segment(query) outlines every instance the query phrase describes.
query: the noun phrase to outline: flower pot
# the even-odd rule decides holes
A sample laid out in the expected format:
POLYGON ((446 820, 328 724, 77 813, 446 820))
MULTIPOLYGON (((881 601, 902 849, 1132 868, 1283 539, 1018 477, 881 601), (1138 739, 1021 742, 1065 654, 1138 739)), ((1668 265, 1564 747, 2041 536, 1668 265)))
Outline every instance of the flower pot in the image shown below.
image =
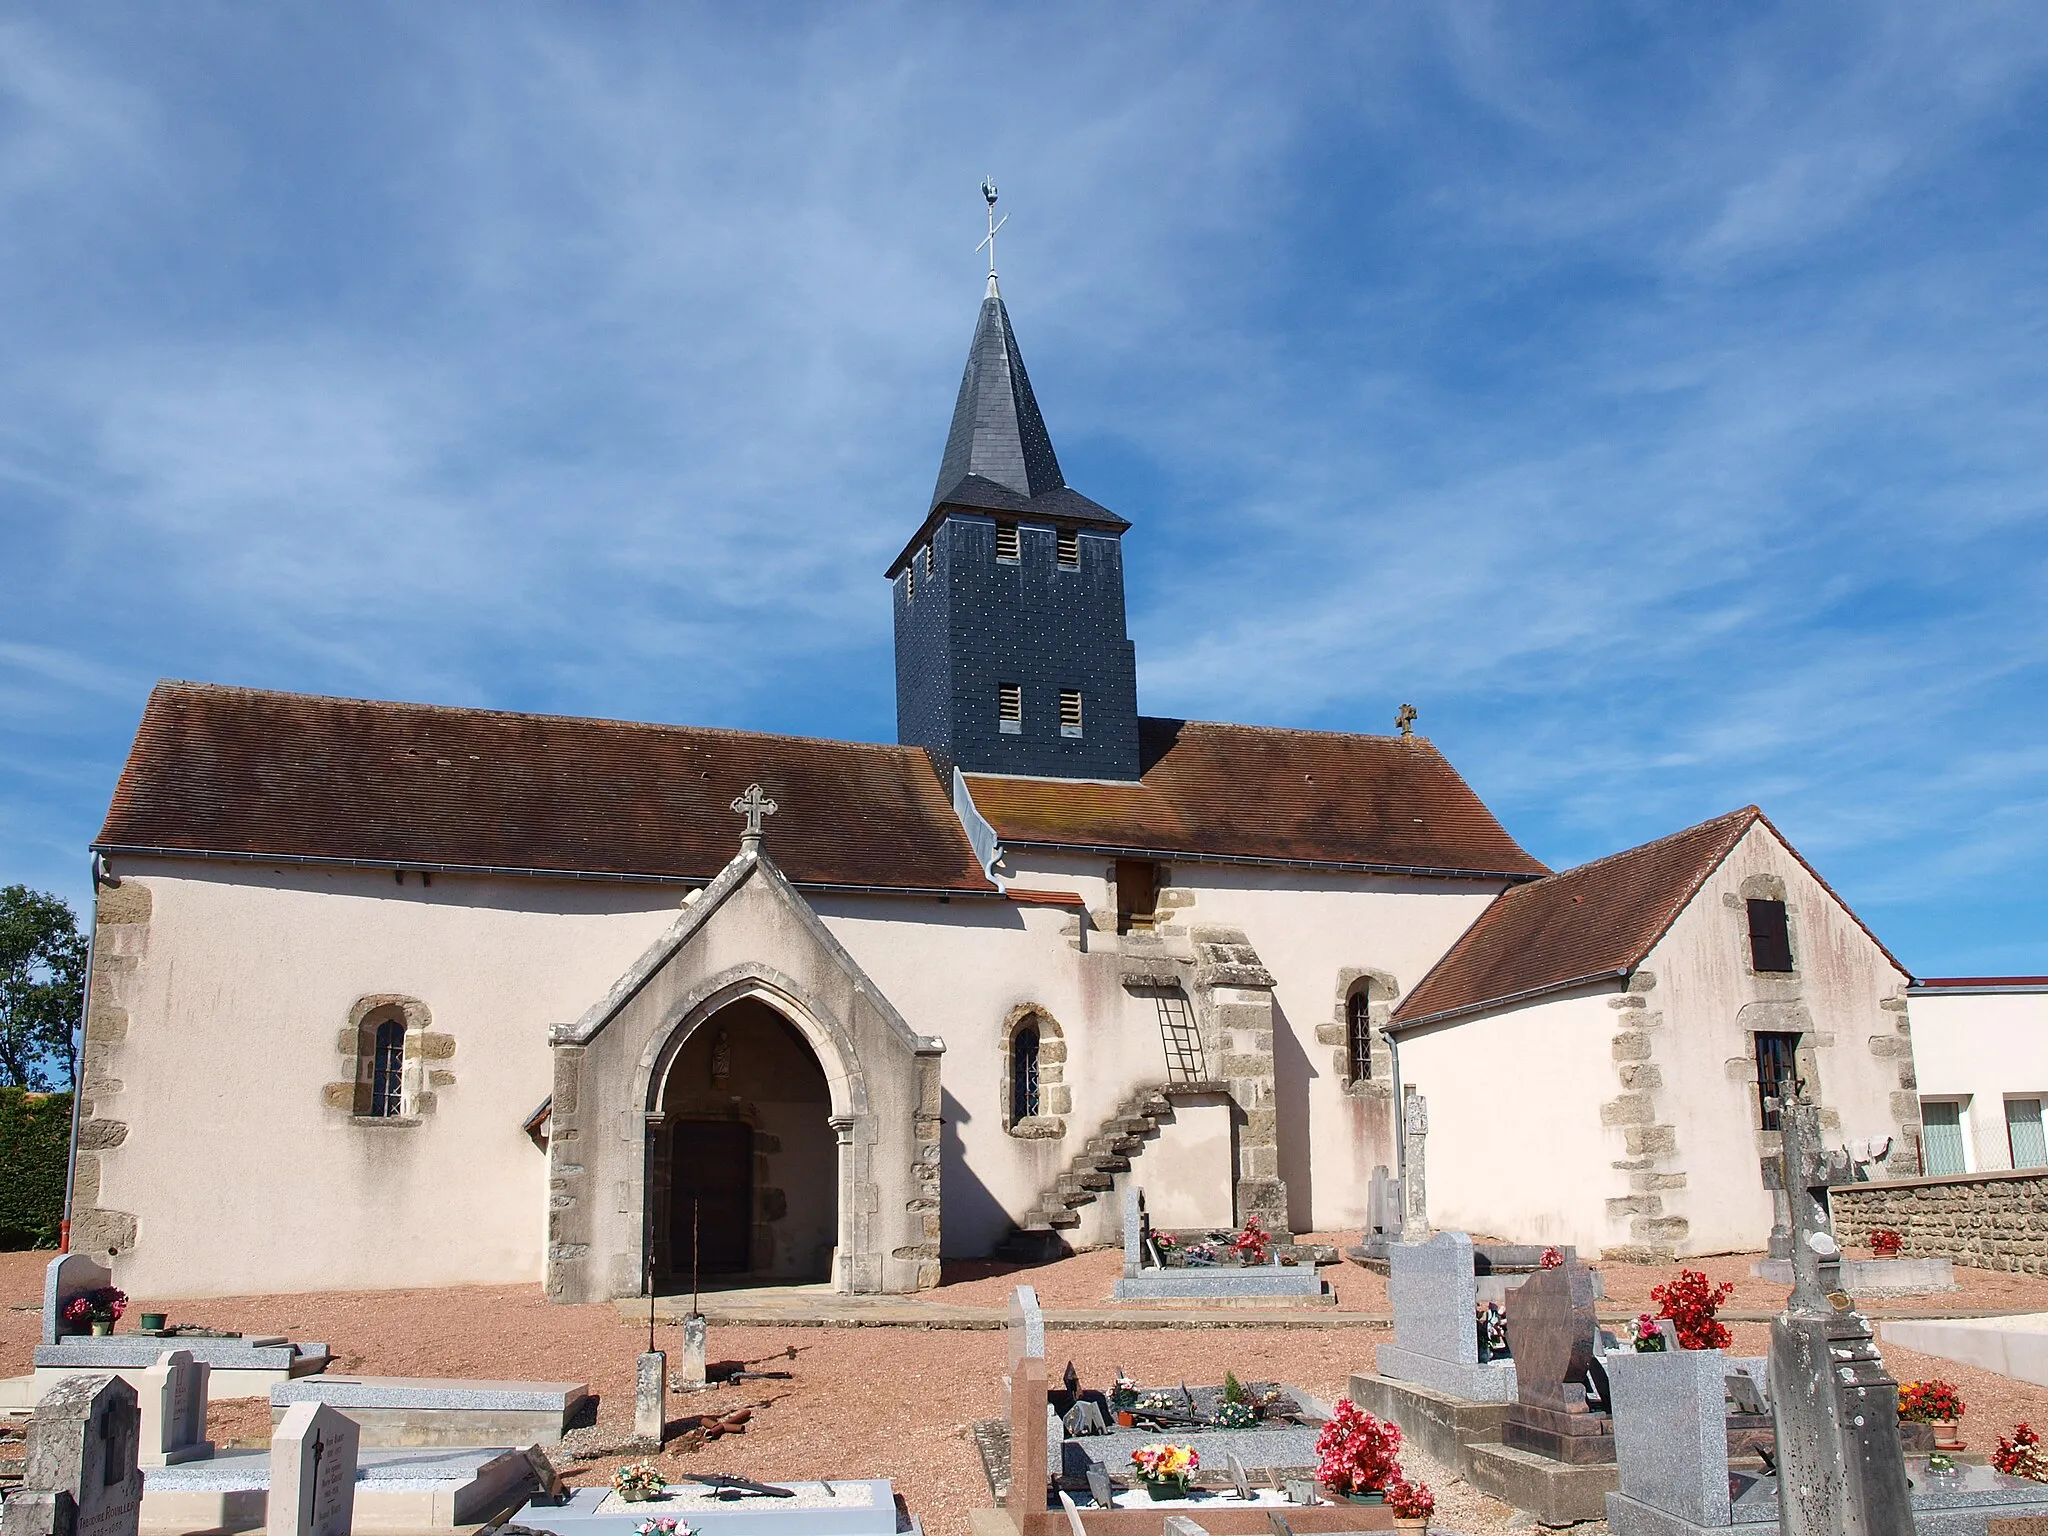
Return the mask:
POLYGON ((103 1337, 111 1335, 113 1326, 111 1321, 93 1321, 90 1326, 92 1336, 103 1337))
POLYGON ((1955 1451, 1964 1449, 1965 1445, 1959 1436, 1959 1425, 1957 1421, 1943 1421, 1937 1420, 1930 1423, 1933 1439, 1934 1449, 1942 1451, 1955 1451))
POLYGON ((1126 1409, 1118 1409, 1115 1414, 1116 1423, 1120 1427, 1129 1428, 1135 1425, 1135 1416, 1133 1411, 1126 1409))
POLYGON ((140 1319, 140 1326, 143 1331, 160 1333, 166 1329, 167 1317, 165 1313, 143 1313, 140 1319))
POLYGON ((627 1502, 646 1502, 655 1497, 648 1490, 641 1488, 619 1489, 620 1497, 627 1502))
POLYGON ((1426 1531, 1429 1523, 1429 1518, 1425 1516, 1396 1516, 1394 1521, 1395 1529, 1400 1530, 1426 1531))
POLYGON ((1149 1498, 1156 1501, 1175 1500, 1186 1500, 1189 1496, 1189 1485, 1186 1479, 1147 1479, 1144 1484, 1149 1498))

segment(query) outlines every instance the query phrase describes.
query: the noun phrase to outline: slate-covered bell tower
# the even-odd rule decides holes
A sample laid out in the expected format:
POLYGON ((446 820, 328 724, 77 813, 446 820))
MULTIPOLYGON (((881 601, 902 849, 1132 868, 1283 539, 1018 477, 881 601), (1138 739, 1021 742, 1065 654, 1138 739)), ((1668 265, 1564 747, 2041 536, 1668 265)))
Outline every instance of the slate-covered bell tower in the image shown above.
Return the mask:
POLYGON ((990 274, 928 515, 887 572, 894 586, 898 741, 942 752, 962 770, 1046 777, 1136 780, 1139 766, 1134 650, 1127 636, 1120 540, 1129 523, 1066 485, 1027 376, 994 273, 990 274))

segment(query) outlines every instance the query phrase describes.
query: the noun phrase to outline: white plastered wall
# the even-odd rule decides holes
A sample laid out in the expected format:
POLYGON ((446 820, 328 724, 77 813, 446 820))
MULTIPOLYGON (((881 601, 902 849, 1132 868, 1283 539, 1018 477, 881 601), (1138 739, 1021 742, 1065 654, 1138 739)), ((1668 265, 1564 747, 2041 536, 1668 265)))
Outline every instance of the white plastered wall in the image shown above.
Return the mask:
MULTIPOLYGON (((1777 1137, 1761 1133, 1756 1088, 1754 1030, 1799 1029, 1815 1067, 1827 1145, 1890 1138, 1902 1148, 1900 1078, 1899 1013, 1880 1006, 1899 997, 1906 980, 1864 928, 1761 822, 1748 831, 1652 950, 1643 968, 1656 979, 1646 1001, 1665 1021, 1654 1034, 1654 1055, 1663 1083, 1655 1092, 1658 1119, 1674 1128, 1683 1187, 1660 1191, 1666 1214, 1688 1222, 1680 1255, 1757 1250, 1766 1245, 1772 1222, 1772 1201, 1762 1182, 1761 1158, 1776 1155, 1777 1137), (1795 969, 1793 977, 1759 974, 1750 968, 1746 899, 1759 877, 1783 880, 1795 969)), ((1609 1244, 1630 1240, 1616 1229, 1609 1244)))
POLYGON ((1990 1172, 2013 1167, 2004 1103, 2011 1098, 2048 1098, 2048 986, 2016 992, 1968 992, 1943 989, 1915 990, 1909 997, 1920 1098, 1962 1101, 1966 1166, 1968 1172, 1990 1172))
POLYGON ((1434 1227, 1524 1243, 1575 1244, 1587 1258, 1599 1252, 1606 1229, 1606 1201, 1615 1188, 1611 1134, 1602 1124, 1600 1104, 1614 1092, 1611 1043, 1616 1015, 1608 1001, 1622 992, 1618 983, 1473 1016, 1403 1035, 1399 1044, 1400 1080, 1427 1100, 1428 1124, 1424 1163, 1429 1220, 1434 1227))
POLYGON ((431 885, 378 872, 122 859, 116 868, 149 888, 152 913, 127 995, 128 1029, 108 1060, 120 1092, 95 1094, 94 1117, 126 1126, 119 1145, 102 1155, 98 1205, 137 1216, 136 1247, 116 1259, 118 1283, 137 1295, 166 1298, 239 1292, 529 1281, 540 1278, 547 1159, 520 1128, 552 1088, 547 1025, 578 1016, 674 918, 674 888, 436 877, 431 885), (363 1125, 323 1102, 323 1089, 352 1071, 336 1047, 354 1002, 369 994, 401 994, 426 1003, 433 1032, 454 1037, 454 1055, 430 1064, 454 1075, 416 1126, 363 1125))

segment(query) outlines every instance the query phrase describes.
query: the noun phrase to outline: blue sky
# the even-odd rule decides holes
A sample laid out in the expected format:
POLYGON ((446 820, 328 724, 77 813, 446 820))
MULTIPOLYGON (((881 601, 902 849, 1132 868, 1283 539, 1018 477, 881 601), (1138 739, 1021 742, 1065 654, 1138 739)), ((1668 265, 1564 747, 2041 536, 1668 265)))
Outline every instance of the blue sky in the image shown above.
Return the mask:
POLYGON ((1069 481, 1124 514, 1142 704, 1151 713, 1385 732, 1402 700, 1530 850, 1563 867, 1756 800, 1916 972, 2048 972, 2048 14, 2037 5, 715 6, 12 6, 0 34, 0 877, 85 897, 84 859, 151 680, 169 675, 289 689, 890 739, 894 717, 885 564, 925 509, 981 288, 979 178, 1002 184, 1004 291, 1069 481))

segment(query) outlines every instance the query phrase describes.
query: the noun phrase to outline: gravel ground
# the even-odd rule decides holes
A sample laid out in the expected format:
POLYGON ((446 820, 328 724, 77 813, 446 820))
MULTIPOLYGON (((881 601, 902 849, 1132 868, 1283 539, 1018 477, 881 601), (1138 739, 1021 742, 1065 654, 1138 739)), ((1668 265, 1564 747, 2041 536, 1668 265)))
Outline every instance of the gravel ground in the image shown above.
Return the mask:
MULTIPOLYGON (((714 1360, 760 1361, 769 1378, 673 1401, 685 1431, 701 1416, 754 1407, 747 1434, 706 1444, 672 1443, 662 1459, 674 1473, 710 1469, 764 1477, 889 1476, 936 1536, 965 1536, 967 1511, 989 1499, 969 1425, 1000 1413, 1001 1332, 904 1328, 714 1327, 710 1338, 714 1360)), ((601 1397, 600 1430, 630 1432, 634 1365, 645 1336, 608 1305, 551 1306, 533 1285, 188 1300, 160 1305, 174 1320, 327 1341, 340 1371, 381 1374, 585 1380, 601 1397)), ((1244 1379, 1281 1380, 1334 1400, 1387 1332, 1364 1320, 1349 1328, 1056 1330, 1048 1341, 1055 1374, 1071 1357, 1086 1383, 1105 1386, 1117 1366, 1144 1380, 1214 1383, 1230 1368, 1244 1379)), ((1002 1307, 1013 1285, 1028 1278, 1048 1307, 1100 1305, 1120 1267, 1120 1254, 1104 1250, 1023 1272, 988 1263, 956 1266, 932 1299, 960 1305, 1002 1307)), ((1937 1374, 1955 1383, 1971 1405, 1965 1434, 1980 1451, 2017 1418, 2048 1425, 2048 1390, 1901 1350, 1886 1350, 1887 1360, 1902 1377, 1937 1374)), ((31 1369, 46 1253, 0 1253, 0 1376, 31 1369)), ((1472 1533, 1505 1529, 1513 1512, 1410 1453, 1410 1469, 1437 1489, 1441 1528, 1472 1533)), ((1958 1269, 1966 1290, 1947 1299, 1963 1306, 2048 1309, 2048 1281, 1958 1269)), ((269 1431, 267 1404, 249 1400, 214 1405, 208 1427, 216 1441, 264 1444, 269 1431)), ((1345 1311, 1385 1312, 1385 1285, 1381 1277, 1349 1264, 1325 1268, 1345 1311)), ((1749 1257, 1696 1261, 1694 1266, 1740 1286, 1731 1307, 1775 1308, 1784 1289, 1748 1279, 1749 1257)), ((1605 1278, 1614 1306, 1639 1307, 1667 1271, 1610 1265, 1605 1278)), ((1734 1324, 1736 1351, 1763 1353, 1767 1326, 1734 1324)), ((612 1457, 574 1467, 572 1481, 600 1481, 622 1458, 612 1457)), ((679 1350, 676 1330, 661 1329, 664 1345, 679 1350)))

